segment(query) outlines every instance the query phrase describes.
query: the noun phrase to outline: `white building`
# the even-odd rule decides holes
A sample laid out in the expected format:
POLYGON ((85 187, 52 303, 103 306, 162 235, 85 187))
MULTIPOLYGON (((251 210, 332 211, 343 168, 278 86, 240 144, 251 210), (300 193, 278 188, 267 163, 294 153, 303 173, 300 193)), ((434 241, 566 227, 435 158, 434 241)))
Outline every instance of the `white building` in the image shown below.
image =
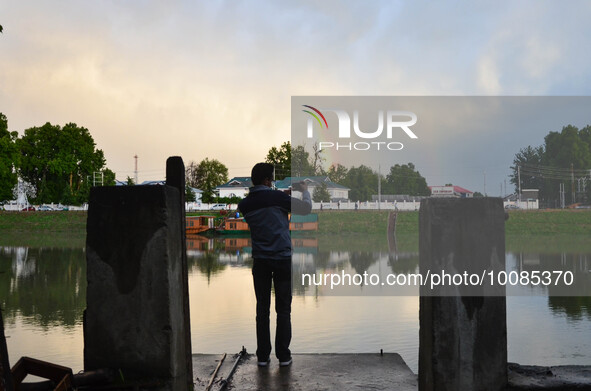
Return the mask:
POLYGON ((216 192, 220 198, 227 197, 237 197, 244 198, 248 194, 249 188, 253 186, 252 182, 250 177, 235 177, 226 183, 215 188, 216 192))
POLYGON ((287 177, 283 180, 277 181, 275 185, 278 190, 288 190, 292 185, 292 183, 306 182, 308 186, 308 190, 313 197, 315 188, 322 186, 322 184, 326 185, 331 201, 347 201, 350 189, 346 187, 331 181, 328 176, 310 176, 306 177, 302 176, 303 177, 287 177))
POLYGON ((452 185, 453 186, 429 186, 431 193, 431 197, 443 197, 464 198, 472 198, 474 193, 474 192, 461 187, 452 185))

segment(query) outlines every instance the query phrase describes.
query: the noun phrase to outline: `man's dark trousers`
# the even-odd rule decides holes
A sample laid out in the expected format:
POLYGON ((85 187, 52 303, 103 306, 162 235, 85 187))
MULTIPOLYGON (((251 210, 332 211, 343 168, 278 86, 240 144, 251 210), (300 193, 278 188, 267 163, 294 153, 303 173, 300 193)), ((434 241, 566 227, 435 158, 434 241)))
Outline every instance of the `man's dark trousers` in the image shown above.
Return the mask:
POLYGON ((269 357, 271 350, 270 325, 269 326, 271 291, 271 284, 273 283, 275 294, 275 306, 277 317, 275 348, 276 357, 281 361, 287 361, 292 357, 289 348, 291 337, 291 321, 290 317, 292 297, 292 272, 291 259, 273 259, 255 258, 252 271, 257 302, 256 312, 257 354, 258 361, 266 361, 269 357))

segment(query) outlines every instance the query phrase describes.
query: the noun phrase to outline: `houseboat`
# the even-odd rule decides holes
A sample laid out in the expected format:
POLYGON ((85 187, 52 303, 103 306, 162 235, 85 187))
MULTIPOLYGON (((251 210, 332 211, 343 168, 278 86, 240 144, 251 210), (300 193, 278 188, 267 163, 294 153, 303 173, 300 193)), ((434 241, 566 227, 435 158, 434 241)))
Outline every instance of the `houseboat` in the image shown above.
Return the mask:
MULTIPOLYGON (((289 224, 290 231, 318 231, 318 215, 314 213, 306 215, 291 215, 290 218, 290 226, 289 224)), ((226 218, 216 230, 216 233, 224 235, 230 235, 248 233, 249 231, 249 227, 244 218, 226 218)))
POLYGON ((204 215, 200 216, 188 216, 185 218, 186 222, 186 234, 194 234, 203 233, 209 230, 213 230, 215 227, 215 216, 209 215, 204 215))

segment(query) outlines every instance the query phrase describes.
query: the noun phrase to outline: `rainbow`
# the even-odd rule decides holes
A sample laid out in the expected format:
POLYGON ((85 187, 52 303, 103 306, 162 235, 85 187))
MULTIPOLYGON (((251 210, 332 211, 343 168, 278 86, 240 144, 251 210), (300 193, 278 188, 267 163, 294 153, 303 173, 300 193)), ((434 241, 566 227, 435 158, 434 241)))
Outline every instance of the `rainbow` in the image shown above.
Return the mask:
MULTIPOLYGON (((326 124, 326 129, 328 129, 328 125, 326 120, 323 114, 317 109, 311 106, 307 105, 303 105, 303 106, 312 110, 320 116, 324 122, 325 126, 326 124)), ((322 128, 324 127, 318 116, 312 112, 308 110, 302 110, 305 112, 311 115, 317 120, 321 127, 322 128)))

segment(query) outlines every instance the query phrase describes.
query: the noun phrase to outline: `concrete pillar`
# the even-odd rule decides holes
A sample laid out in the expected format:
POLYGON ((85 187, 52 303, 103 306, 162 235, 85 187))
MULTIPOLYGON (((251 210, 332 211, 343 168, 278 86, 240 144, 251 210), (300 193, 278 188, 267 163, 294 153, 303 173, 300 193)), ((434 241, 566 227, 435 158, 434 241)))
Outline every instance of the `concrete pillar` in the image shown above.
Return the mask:
POLYGON ((185 316, 185 302, 184 289, 187 276, 182 263, 184 251, 182 246, 184 210, 178 189, 170 186, 124 186, 120 187, 100 187, 91 189, 87 226, 87 305, 84 328, 84 370, 110 368, 122 371, 126 379, 161 379, 174 383, 174 390, 187 390, 192 382, 192 371, 188 370, 187 359, 190 355, 190 339, 187 344, 188 326, 185 316))
MULTIPOLYGON (((433 390, 504 390, 507 383, 507 353, 505 288, 496 286, 491 287, 486 280, 481 287, 465 285, 446 287, 421 286, 420 302, 419 387, 420 391, 433 390)), ((432 198, 421 201, 419 224, 420 270, 422 275, 438 273, 477 275, 482 279, 483 273, 496 272, 505 268, 504 211, 501 198, 458 199, 448 198, 432 198)))

